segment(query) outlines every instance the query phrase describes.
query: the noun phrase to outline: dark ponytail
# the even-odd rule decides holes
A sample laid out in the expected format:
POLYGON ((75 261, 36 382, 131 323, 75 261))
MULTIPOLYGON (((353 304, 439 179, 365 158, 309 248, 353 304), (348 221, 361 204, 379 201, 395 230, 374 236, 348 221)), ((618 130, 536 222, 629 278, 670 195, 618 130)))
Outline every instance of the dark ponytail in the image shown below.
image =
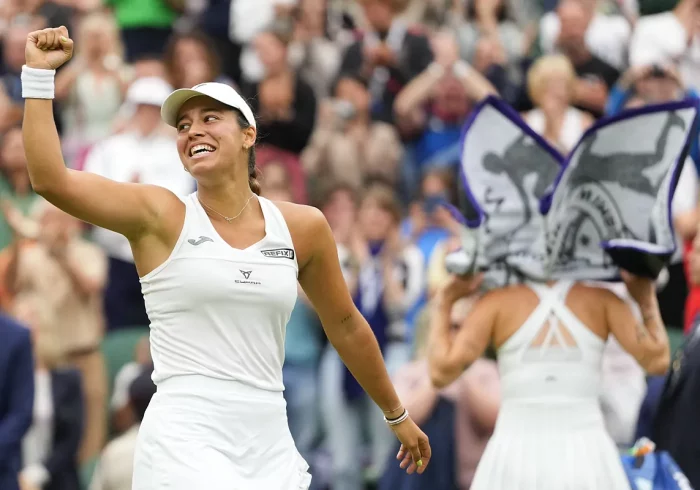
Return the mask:
POLYGON ((249 173, 249 185, 252 191, 257 195, 261 195, 261 186, 258 180, 258 170, 256 164, 256 159, 255 148, 254 146, 249 149, 248 171, 249 173))
MULTIPOLYGON (((256 164, 255 146, 253 146, 249 149, 248 160, 248 169, 249 185, 252 191, 257 195, 261 195, 261 187, 258 178, 258 170, 256 164)), ((241 111, 235 110, 237 116, 237 120, 241 129, 245 129, 251 126, 241 111)))

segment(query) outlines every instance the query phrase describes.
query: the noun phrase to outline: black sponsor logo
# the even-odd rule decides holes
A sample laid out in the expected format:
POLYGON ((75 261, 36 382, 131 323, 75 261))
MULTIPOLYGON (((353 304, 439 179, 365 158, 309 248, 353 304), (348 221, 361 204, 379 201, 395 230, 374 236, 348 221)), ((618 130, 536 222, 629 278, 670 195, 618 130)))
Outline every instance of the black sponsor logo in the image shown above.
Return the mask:
POLYGON ((295 260, 295 250, 288 248, 279 248, 281 249, 276 249, 262 250, 261 252, 264 256, 274 258, 286 258, 291 260, 295 260))
POLYGON ((242 275, 244 278, 243 280, 239 279, 235 279, 235 283, 240 284, 244 284, 259 285, 262 284, 258 281, 250 280, 251 275, 253 271, 251 270, 245 271, 247 270, 239 270, 242 275))

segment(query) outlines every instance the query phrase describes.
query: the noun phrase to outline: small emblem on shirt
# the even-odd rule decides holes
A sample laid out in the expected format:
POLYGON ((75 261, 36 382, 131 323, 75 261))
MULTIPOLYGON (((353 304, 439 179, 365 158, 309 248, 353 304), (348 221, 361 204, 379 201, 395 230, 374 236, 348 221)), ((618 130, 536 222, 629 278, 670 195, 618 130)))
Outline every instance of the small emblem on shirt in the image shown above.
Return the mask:
POLYGON ((262 284, 258 281, 250 280, 250 277, 253 271, 251 270, 245 271, 247 270, 239 270, 242 275, 244 279, 243 280, 239 279, 235 279, 235 283, 240 284, 246 284, 257 285, 262 284))
POLYGON ((188 244, 189 243, 194 246, 197 246, 205 242, 213 242, 213 239, 210 238, 205 236, 200 236, 197 240, 191 239, 188 240, 188 244))
POLYGON ((268 257, 277 258, 286 258, 294 261, 295 255, 294 250, 289 248, 281 248, 279 249, 274 249, 262 250, 261 252, 264 256, 268 257))

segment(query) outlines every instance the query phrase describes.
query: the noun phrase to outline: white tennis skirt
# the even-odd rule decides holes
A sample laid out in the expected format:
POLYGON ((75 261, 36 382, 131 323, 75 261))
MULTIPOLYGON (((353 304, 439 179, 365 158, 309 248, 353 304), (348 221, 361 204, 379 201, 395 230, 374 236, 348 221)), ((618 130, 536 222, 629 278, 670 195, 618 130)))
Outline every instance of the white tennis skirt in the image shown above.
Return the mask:
POLYGON ((307 464, 297 450, 290 433, 286 413, 286 403, 281 393, 265 391, 234 381, 227 381, 194 375, 173 377, 160 383, 140 427, 134 461, 133 490, 308 490, 311 479, 307 464))

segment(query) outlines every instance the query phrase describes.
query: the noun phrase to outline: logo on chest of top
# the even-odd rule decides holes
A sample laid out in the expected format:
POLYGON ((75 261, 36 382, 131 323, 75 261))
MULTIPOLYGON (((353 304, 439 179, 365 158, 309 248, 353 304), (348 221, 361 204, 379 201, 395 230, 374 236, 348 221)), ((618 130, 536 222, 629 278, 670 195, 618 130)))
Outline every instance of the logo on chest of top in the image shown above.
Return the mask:
POLYGON ((258 281, 252 280, 250 280, 251 275, 253 271, 251 270, 245 271, 247 270, 239 270, 239 271, 242 275, 244 279, 243 280, 239 279, 235 279, 235 283, 240 284, 245 284, 258 285, 262 284, 258 281))
POLYGON ((262 250, 261 252, 264 256, 274 258, 286 258, 292 260, 295 258, 295 253, 293 249, 287 248, 282 248, 278 249, 274 249, 262 250))
POLYGON ((190 239, 189 238, 188 243, 194 246, 197 246, 203 243, 208 242, 213 242, 213 239, 210 238, 205 236, 198 236, 200 237, 196 240, 194 239, 190 239))

